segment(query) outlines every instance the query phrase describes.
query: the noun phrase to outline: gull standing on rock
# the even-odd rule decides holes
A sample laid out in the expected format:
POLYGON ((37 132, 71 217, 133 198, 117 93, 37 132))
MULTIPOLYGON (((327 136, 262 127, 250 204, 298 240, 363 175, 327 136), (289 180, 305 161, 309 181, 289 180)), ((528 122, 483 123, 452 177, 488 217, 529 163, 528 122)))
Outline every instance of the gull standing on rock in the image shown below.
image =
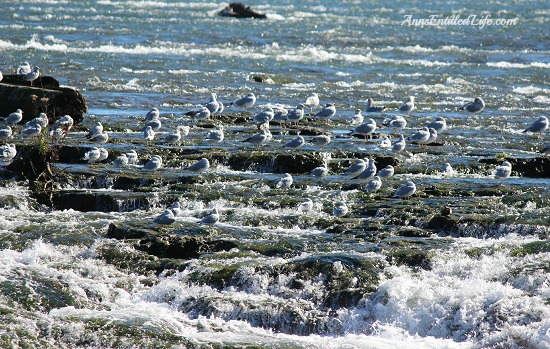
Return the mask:
POLYGON ((158 224, 167 225, 174 223, 176 221, 175 217, 173 213, 170 209, 166 209, 163 213, 157 216, 153 221, 158 224))
POLYGON ((11 137, 12 137, 13 132, 11 127, 7 125, 5 126, 0 127, 0 141, 4 142, 11 137))
POLYGON ((185 170, 188 171, 195 172, 199 173, 207 171, 210 167, 210 163, 208 159, 204 158, 202 158, 186 168, 185 170))
POLYGON ((376 122, 371 118, 370 117, 367 121, 356 127, 353 131, 354 134, 361 135, 364 137, 365 141, 367 140, 367 136, 370 140, 370 138, 376 129, 377 127, 376 122))
POLYGON ((160 115, 160 114, 159 110, 155 107, 153 107, 146 115, 144 119, 143 120, 144 122, 148 122, 154 119, 158 119, 160 115))
POLYGON ((175 131, 165 136, 164 141, 165 143, 172 144, 179 144, 182 138, 182 134, 181 131, 184 126, 178 126, 175 131))
POLYGON ((84 138, 91 139, 96 136, 102 132, 103 132, 103 126, 101 122, 97 122, 97 124, 91 128, 90 129, 84 138))
POLYGON ((210 214, 206 216, 201 219, 200 224, 215 224, 219 221, 220 217, 217 208, 213 208, 210 214))
POLYGON ((372 178, 376 175, 377 171, 377 168, 375 164, 375 160, 373 159, 369 159, 368 165, 366 167, 364 171, 360 173, 357 177, 357 179, 364 180, 368 180, 372 178))
POLYGON ((328 174, 329 170, 326 163, 322 166, 321 166, 314 168, 311 172, 310 170, 310 175, 314 177, 326 177, 328 174))
POLYGON ((274 117, 274 112, 273 108, 269 107, 267 107, 262 111, 257 114, 253 117, 252 121, 258 123, 268 122, 272 120, 274 117))
POLYGON ((214 129, 215 130, 210 131, 206 134, 205 139, 209 142, 210 148, 212 147, 212 143, 215 142, 219 143, 223 141, 224 139, 224 135, 223 126, 219 125, 214 129))
POLYGON ((262 144, 266 142, 270 139, 269 135, 269 131, 263 129, 259 132, 244 140, 241 142, 247 142, 255 145, 258 147, 262 144))
POLYGON ((125 154, 128 159, 128 164, 134 165, 136 164, 138 160, 138 156, 137 152, 133 149, 129 150, 131 151, 126 152, 126 154, 125 154))
POLYGON ((8 124, 15 125, 22 121, 23 117, 23 111, 20 109, 18 109, 14 112, 10 113, 8 117, 3 120, 8 124))
POLYGON ((415 109, 415 104, 414 100, 415 100, 414 96, 409 96, 408 98, 398 109, 403 112, 407 115, 415 109))
POLYGON ((361 109, 356 109, 355 112, 354 116, 352 116, 350 123, 350 125, 355 126, 357 126, 363 123, 364 117, 363 117, 361 109))
POLYGON ((214 115, 218 113, 220 108, 220 105, 218 101, 217 100, 217 95, 216 93, 212 93, 211 92, 209 101, 205 104, 205 107, 209 110, 210 114, 210 115, 214 115))
POLYGON ((367 103, 367 107, 366 112, 380 112, 382 111, 387 107, 383 106, 379 106, 381 107, 374 106, 374 103, 372 99, 370 98, 368 98, 367 103))
POLYGON ((23 129, 20 134, 21 134, 22 137, 37 137, 41 134, 42 128, 39 124, 35 124, 37 125, 30 126, 23 129))
POLYGON ((256 98, 254 94, 255 93, 249 93, 245 95, 245 96, 230 103, 230 105, 235 105, 233 106, 245 108, 245 112, 249 108, 253 106, 256 102, 256 98))
POLYGON ((549 155, 550 153, 550 143, 546 144, 543 148, 542 150, 541 148, 541 153, 544 155, 549 155))
POLYGON ((34 118, 26 123, 25 126, 27 127, 32 126, 37 124, 41 126, 42 128, 46 128, 48 125, 49 121, 47 115, 44 113, 40 113, 38 117, 34 118))
POLYGON ((388 127, 392 128, 394 131, 394 133, 396 133, 406 127, 407 123, 406 119, 403 116, 399 115, 394 117, 390 121, 388 125, 388 127))
POLYGON ((153 129, 152 130, 156 132, 157 131, 162 127, 162 123, 160 119, 157 117, 154 118, 150 120, 151 121, 146 122, 145 126, 142 129, 142 131, 145 131, 145 129, 148 125, 149 126, 153 129))
POLYGON ((463 110, 464 110, 475 115, 480 112, 484 109, 485 105, 484 101, 480 97, 476 97, 473 102, 467 103, 463 105, 463 106, 458 109, 463 110))
POLYGON ((444 131, 447 128, 446 119, 440 115, 433 120, 429 122, 427 122, 425 126, 429 128, 433 128, 438 134, 444 131))
POLYGON ((425 144, 430 144, 436 141, 438 135, 436 130, 432 128, 429 128, 429 137, 425 144))
POLYGON ((319 106, 320 102, 319 98, 317 94, 318 93, 312 93, 305 99, 307 100, 303 103, 306 107, 310 108, 310 112, 315 108, 316 108, 319 106))
POLYGON ((355 163, 348 168, 343 174, 345 176, 352 177, 352 178, 358 175, 364 171, 367 166, 367 162, 366 161, 362 159, 358 159, 355 163))
POLYGON ((89 163, 93 163, 97 161, 99 161, 101 154, 99 148, 95 147, 94 147, 84 154, 83 160, 87 160, 89 163))
POLYGON ((453 176, 454 172, 454 171, 450 163, 445 163, 442 170, 442 175, 448 177, 453 176))
POLYGON ((392 146, 391 140, 389 139, 387 135, 383 134, 380 139, 379 142, 379 148, 384 149, 390 149, 392 146))
POLYGON ((39 67, 36 67, 35 65, 30 73, 26 74, 24 77, 25 80, 30 82, 32 87, 33 85, 33 83, 40 75, 39 67))
POLYGON ((26 74, 31 73, 32 69, 29 63, 30 62, 24 62, 23 64, 19 65, 16 69, 16 74, 21 76, 25 76, 26 74))
POLYGON ((316 114, 315 113, 315 117, 323 119, 329 119, 333 117, 336 113, 336 109, 334 104, 332 103, 327 103, 324 108, 316 114))
POLYGON ((312 143, 319 146, 321 149, 325 146, 328 145, 331 141, 331 134, 327 134, 325 135, 320 135, 314 136, 311 140, 312 143))
POLYGON ((512 169, 512 166, 510 162, 506 161, 504 161, 501 165, 496 167, 492 173, 495 179, 505 179, 510 177, 512 169))
POLYGON ((374 192, 378 191, 382 186, 382 182, 380 177, 378 176, 374 176, 372 180, 370 180, 364 188, 365 191, 374 192))
POLYGON ((156 132, 152 129, 152 127, 148 125, 149 126, 145 126, 145 128, 143 132, 143 137, 147 144, 148 146, 154 140, 156 132))
POLYGON ((409 180, 410 181, 407 181, 405 185, 404 185, 398 189, 397 189, 393 195, 393 197, 398 197, 403 198, 412 196, 415 193, 416 189, 415 183, 409 180))
POLYGON ((285 148, 289 148, 296 149, 301 148, 305 143, 305 139, 300 135, 295 138, 285 143, 284 146, 285 148))
POLYGON ((162 158, 161 156, 157 155, 153 155, 150 160, 145 163, 142 168, 144 170, 148 170, 152 171, 157 170, 161 168, 163 163, 162 158))
POLYGON ((344 216, 348 213, 349 209, 347 205, 343 202, 338 202, 332 212, 333 216, 340 217, 344 216))
POLYGON ((127 155, 123 153, 124 154, 119 155, 112 163, 113 166, 116 167, 126 167, 129 163, 129 161, 127 155))
POLYGON ((380 170, 377 174, 377 176, 381 179, 386 179, 394 175, 394 167, 391 165, 387 165, 386 167, 380 170))
POLYGON ((549 122, 547 117, 545 116, 541 116, 527 128, 523 131, 523 133, 530 132, 535 133, 539 133, 538 138, 538 139, 542 139, 542 133, 548 128, 549 122))
POLYGON ((310 212, 313 208, 314 204, 312 200, 308 198, 303 201, 303 202, 299 204, 297 208, 298 212, 302 213, 306 213, 310 212))
POLYGON ((400 153, 401 152, 405 149, 406 145, 406 143, 405 138, 403 134, 399 134, 399 139, 392 144, 392 152, 396 153, 400 153))
POLYGON ((275 108, 274 109, 274 116, 272 120, 272 122, 276 122, 280 125, 286 122, 287 120, 287 116, 289 112, 285 108, 281 107, 277 107, 275 108))
POLYGON ((100 161, 106 160, 107 159, 109 155, 108 150, 102 147, 103 148, 99 148, 100 155, 99 160, 100 161))
POLYGON ((288 188, 292 185, 293 181, 293 177, 288 173, 285 173, 283 177, 276 183, 275 187, 278 188, 288 188))
POLYGON ((288 111, 286 118, 287 121, 293 123, 291 122, 296 122, 296 126, 300 120, 303 119, 304 115, 304 108, 305 108, 304 104, 299 104, 295 109, 288 111))
POLYGON ((419 130, 411 136, 409 137, 409 141, 411 141, 411 143, 415 143, 420 145, 422 148, 425 143, 430 139, 430 131, 427 127, 423 127, 423 128, 419 130))
POLYGON ((97 143, 104 144, 108 142, 109 137, 107 132, 105 131, 104 131, 99 134, 91 138, 90 140, 97 143))

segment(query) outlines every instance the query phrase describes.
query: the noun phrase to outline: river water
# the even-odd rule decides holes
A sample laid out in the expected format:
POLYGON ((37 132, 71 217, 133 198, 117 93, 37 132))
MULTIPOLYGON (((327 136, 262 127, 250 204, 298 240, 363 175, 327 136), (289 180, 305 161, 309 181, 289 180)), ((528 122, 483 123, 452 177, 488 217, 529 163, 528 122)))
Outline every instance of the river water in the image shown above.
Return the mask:
MULTIPOLYGON (((294 175, 295 186, 285 191, 272 185, 282 174, 256 167, 237 171, 221 161, 196 181, 179 189, 174 181, 161 182, 154 192, 142 191, 149 203, 146 207, 122 207, 116 212, 51 210, 30 199, 26 183, 3 179, 0 189, 0 347, 11 348, 550 348, 549 210, 548 180, 513 175, 500 186, 490 175, 491 167, 479 162, 479 158, 511 157, 521 159, 537 158, 546 141, 521 132, 550 107, 548 5, 543 1, 518 2, 360 1, 254 1, 247 4, 269 16, 264 20, 222 18, 215 15, 226 4, 211 2, 141 1, 1 1, 0 69, 5 75, 25 60, 84 94, 89 108, 82 125, 85 129, 100 121, 112 132, 106 148, 114 153, 133 147, 144 158, 156 151, 140 140, 139 122, 151 107, 159 108, 164 126, 157 139, 179 124, 192 125, 188 143, 175 148, 196 154, 220 151, 222 157, 255 150, 240 141, 254 132, 251 125, 226 125, 226 139, 212 150, 202 137, 208 131, 184 114, 206 102, 211 91, 225 104, 227 116, 243 112, 227 103, 251 91, 258 97, 251 115, 272 104, 293 107, 315 91, 323 103, 335 103, 338 114, 328 127, 334 139, 323 151, 309 142, 301 151, 323 156, 334 171, 324 179, 313 179, 306 172, 294 175), (440 147, 409 146, 410 155, 400 155, 395 175, 374 196, 348 186, 350 180, 340 174, 357 156, 389 155, 374 143, 351 138, 349 120, 357 108, 365 109, 369 97, 388 111, 371 115, 380 126, 408 96, 415 96, 417 110, 408 115, 407 136, 436 116, 444 116, 449 124, 440 147), (183 205, 176 232, 197 230, 199 219, 216 206, 223 216, 217 225, 199 230, 207 236, 236 242, 242 247, 185 261, 181 268, 157 274, 140 268, 140 258, 130 244, 105 238, 110 223, 146 224, 176 199, 183 205), (431 234, 421 221, 446 205, 464 222, 452 233, 431 234), (427 253, 430 266, 396 263, 390 251, 406 245, 427 253), (430 18, 469 17, 471 24, 414 26, 408 19, 430 18), (388 199, 409 178, 415 182, 420 192, 409 200, 388 199), (487 104, 483 112, 472 117, 457 108, 481 95, 487 104), (330 213, 338 200, 346 203, 351 211, 338 221, 330 213), (302 215, 295 208, 307 196, 315 201, 313 211, 302 215), (445 161, 458 170, 451 179, 438 174, 445 161), (488 25, 486 20, 517 19, 513 25, 488 25), (274 84, 251 81, 252 75, 270 75, 274 84), (405 237, 406 228, 430 233, 426 236, 405 237), (335 224, 354 228, 339 234, 329 229, 335 224)), ((108 166, 79 164, 57 164, 59 172, 106 174, 107 180, 121 174, 108 166)), ((125 196, 124 190, 77 181, 71 189, 125 196)), ((286 152, 280 145, 294 137, 274 128, 274 140, 262 147, 267 154, 286 152)), ((156 175, 155 179, 179 177, 182 165, 174 160, 156 175)), ((89 146, 81 129, 67 135, 67 144, 89 146)), ((130 168, 132 176, 154 176, 130 168)), ((379 131, 393 137, 392 131, 382 126, 379 131)))

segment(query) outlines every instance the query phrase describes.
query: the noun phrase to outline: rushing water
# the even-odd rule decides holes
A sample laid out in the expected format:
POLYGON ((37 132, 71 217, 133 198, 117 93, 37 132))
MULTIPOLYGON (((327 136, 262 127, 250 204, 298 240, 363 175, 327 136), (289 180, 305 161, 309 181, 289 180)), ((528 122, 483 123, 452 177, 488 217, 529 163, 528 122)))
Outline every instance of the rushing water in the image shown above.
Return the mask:
MULTIPOLYGON (((184 348, 188 347, 335 348, 550 348, 549 212, 548 180, 513 176, 505 182, 505 196, 478 194, 497 185, 477 160, 505 154, 518 158, 534 158, 545 143, 521 132, 540 115, 546 115, 550 104, 548 4, 543 1, 520 2, 360 1, 255 1, 246 4, 269 15, 267 20, 231 19, 214 15, 226 4, 208 2, 142 1, 1 1, 0 69, 5 75, 24 60, 40 67, 42 72, 82 91, 90 108, 82 126, 89 127, 99 120, 112 130, 109 151, 124 150, 128 142, 144 156, 152 150, 141 143, 138 123, 152 106, 160 108, 165 131, 179 124, 194 124, 184 113, 204 103, 212 91, 226 104, 250 91, 259 99, 251 114, 272 103, 292 107, 316 91, 324 103, 336 103, 338 120, 330 126, 334 139, 325 149, 327 162, 338 163, 341 152, 383 155, 377 145, 349 137, 348 121, 356 108, 364 109, 367 97, 388 108, 388 113, 372 115, 380 125, 408 95, 416 96, 417 110, 408 117, 407 136, 434 116, 443 115, 449 124, 443 147, 411 148, 412 156, 403 156, 394 176, 373 199, 359 190, 344 190, 347 179, 335 173, 320 181, 302 173, 293 177, 297 185, 289 191, 274 190, 270 183, 281 176, 253 167, 243 172, 220 165, 182 192, 169 181, 156 192, 133 193, 150 203, 145 207, 131 202, 124 191, 112 187, 112 178, 118 173, 107 166, 90 170, 82 164, 58 164, 57 171, 108 173, 105 183, 75 180, 71 189, 105 192, 119 197, 120 212, 88 212, 49 210, 30 199, 26 184, 5 180, 0 188, 0 346, 7 348, 184 348), (214 237, 237 241, 247 248, 215 253, 185 262, 185 267, 157 275, 142 268, 136 251, 126 243, 104 238, 110 222, 147 222, 165 209, 166 196, 180 200, 183 212, 177 223, 180 229, 193 228, 210 208, 219 207, 223 221, 206 232, 214 237), (392 234, 432 207, 449 206, 465 219, 456 235, 406 239, 392 234), (406 178, 412 178, 422 192, 433 186, 453 188, 455 194, 442 197, 420 194, 398 215, 390 210, 397 200, 386 200, 406 178), (407 15, 420 19, 435 15, 518 20, 516 25, 408 26, 407 15), (364 237, 369 233, 335 234, 322 222, 330 221, 333 203, 344 200, 351 209, 343 222, 388 235, 380 244, 364 237), (430 252, 430 268, 417 268, 391 262, 385 252, 408 242, 430 252), (477 96, 483 96, 487 107, 479 116, 469 116, 456 108, 477 96), (290 267, 307 265, 313 260, 330 267, 330 274, 308 275, 290 267), (308 196, 315 199, 314 211, 306 215, 296 214, 296 205, 308 196), (326 303, 332 293, 344 289, 362 298, 326 303), (446 161, 460 170, 454 178, 445 178, 437 173, 446 161), (251 81, 254 74, 269 74, 274 85, 251 81), (499 219, 507 224, 486 227, 475 221, 499 219), (210 275, 232 271, 221 286, 210 275), (352 265, 364 265, 365 274, 349 276, 352 265), (257 253, 269 247, 285 249, 289 253, 257 253), (125 264, 109 258, 114 254, 127 257, 125 264), (369 268, 379 271, 367 286, 369 268)), ((232 154, 253 149, 240 141, 253 131, 248 125, 227 125, 226 140, 215 147, 232 154)), ((184 150, 209 151, 209 145, 201 140, 207 130, 194 126, 184 150)), ((170 161, 159 177, 178 178, 182 164, 170 161)), ((294 136, 279 134, 265 148, 280 152, 281 143, 294 136)), ((68 135, 67 143, 82 144, 83 132, 68 135)), ((225 113, 234 115, 242 111, 228 106, 225 113)), ((319 151, 309 143, 304 152, 319 151)))

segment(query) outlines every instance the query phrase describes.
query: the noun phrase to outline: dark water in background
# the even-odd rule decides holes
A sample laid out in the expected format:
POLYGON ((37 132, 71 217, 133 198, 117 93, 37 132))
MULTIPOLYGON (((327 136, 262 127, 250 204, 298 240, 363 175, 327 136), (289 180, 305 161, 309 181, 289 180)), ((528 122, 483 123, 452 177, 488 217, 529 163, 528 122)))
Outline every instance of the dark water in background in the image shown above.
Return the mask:
MULTIPOLYGON (((160 109, 167 127, 185 120, 185 112, 205 102, 212 91, 225 103, 251 91, 258 96, 257 108, 276 103, 293 107, 311 92, 318 92, 322 103, 336 103, 339 118, 348 119, 356 108, 364 108, 367 97, 393 109, 410 95, 416 96, 417 112, 408 117, 407 135, 438 114, 446 117, 450 128, 444 133, 449 145, 405 159, 404 169, 425 166, 429 173, 445 162, 464 167, 500 153, 530 158, 544 143, 520 132, 539 116, 549 114, 549 11, 547 2, 455 2, 279 1, 275 4, 261 1, 247 3, 258 11, 268 13, 268 20, 237 20, 213 15, 224 4, 211 2, 137 1, 51 1, 1 1, 0 69, 5 75, 24 60, 40 67, 42 72, 82 91, 90 108, 83 125, 89 126, 99 119, 106 125, 137 130, 136 123, 153 105, 160 109), (417 18, 478 15, 496 19, 519 19, 514 26, 403 26, 407 14, 417 18), (481 95, 487 106, 479 117, 466 116, 456 107, 481 95), (268 74, 276 84, 263 84, 249 80, 253 74, 268 74)), ((74 211, 36 212, 26 200, 26 188, 14 185, 1 188, 1 196, 13 198, 15 206, 0 208, 0 283, 3 294, 0 303, 7 320, 0 320, 0 335, 5 346, 64 347, 84 346, 112 333, 109 324, 159 333, 159 342, 174 347, 172 336, 190 339, 195 343, 258 344, 268 347, 373 348, 466 348, 475 346, 512 345, 546 348, 550 346, 550 282, 543 266, 550 261, 549 252, 519 258, 506 252, 508 247, 548 237, 548 180, 512 178, 520 193, 539 197, 517 208, 493 198, 480 201, 479 207, 497 215, 518 215, 519 225, 530 219, 538 235, 505 234, 486 239, 456 238, 447 250, 437 252, 433 269, 420 271, 389 265, 375 295, 355 307, 341 309, 335 314, 323 314, 313 301, 320 291, 315 284, 308 285, 300 294, 290 298, 282 280, 276 282, 261 268, 286 262, 249 253, 228 262, 225 257, 193 261, 187 271, 156 281, 152 287, 142 276, 124 273, 94 256, 96 247, 111 243, 101 238, 110 222, 149 217, 154 213, 140 210, 129 213, 82 213, 74 211), (208 270, 218 263, 233 263, 242 268, 244 289, 230 288, 220 291, 193 281, 192 272, 208 270), (272 328, 284 328, 286 309, 305 318, 326 318, 324 330, 300 336, 300 329, 275 331, 260 327, 252 309, 281 313, 272 328), (475 247, 495 251, 479 259, 468 259, 464 251, 475 247), (209 300, 209 312, 187 305, 194 296, 209 300), (27 303, 49 300, 47 312, 27 303), (486 319, 503 319, 497 326, 486 319), (519 273, 527 265, 539 266, 519 273)), ((237 204, 230 198, 204 204, 182 196, 188 224, 197 222, 192 216, 213 205, 239 212, 233 220, 226 219, 225 228, 240 230, 244 239, 284 240, 318 247, 327 239, 327 246, 304 250, 303 259, 320 251, 379 259, 377 255, 352 242, 330 241, 318 227, 277 227, 271 216, 293 214, 291 209, 262 210, 252 205, 237 204), (258 215, 264 220, 250 237, 244 218, 258 215)), ((314 184, 296 195, 317 195, 329 203, 336 197, 353 201, 354 194, 333 193, 314 184)), ((334 141, 329 149, 375 150, 375 146, 349 142, 346 137, 334 141)), ((158 342, 140 342, 138 333, 110 345, 114 347, 155 346, 158 342)), ((450 182, 454 187, 487 181, 486 176, 462 174, 450 182)), ((422 173, 413 177, 422 184, 441 181, 437 176, 422 173)), ((235 132, 222 147, 236 147, 242 137, 235 132)), ((332 131, 344 135, 350 128, 341 122, 332 131)), ((120 140, 139 137, 135 133, 112 135, 120 140)), ((329 215, 319 207, 312 216, 329 215)), ((227 114, 240 112, 228 107, 227 114)), ((247 173, 253 179, 261 175, 247 173)))

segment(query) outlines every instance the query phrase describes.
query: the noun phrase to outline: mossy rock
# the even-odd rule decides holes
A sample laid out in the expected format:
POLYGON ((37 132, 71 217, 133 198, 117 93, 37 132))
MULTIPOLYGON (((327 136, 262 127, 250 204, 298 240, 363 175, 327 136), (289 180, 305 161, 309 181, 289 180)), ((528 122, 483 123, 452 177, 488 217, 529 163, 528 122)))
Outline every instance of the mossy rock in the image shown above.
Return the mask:
POLYGON ((550 252, 550 240, 546 240, 542 241, 537 241, 526 243, 519 247, 512 249, 510 254, 513 256, 523 256, 532 254, 545 253, 550 252))
POLYGON ((459 219, 446 216, 438 215, 434 215, 428 222, 426 226, 427 229, 430 229, 436 232, 449 234, 458 231, 459 219))
POLYGON ((386 259, 387 257, 388 262, 397 265, 406 265, 414 269, 418 269, 419 268, 427 270, 431 270, 431 264, 432 252, 421 249, 407 248, 409 249, 393 248, 387 252, 386 259))

